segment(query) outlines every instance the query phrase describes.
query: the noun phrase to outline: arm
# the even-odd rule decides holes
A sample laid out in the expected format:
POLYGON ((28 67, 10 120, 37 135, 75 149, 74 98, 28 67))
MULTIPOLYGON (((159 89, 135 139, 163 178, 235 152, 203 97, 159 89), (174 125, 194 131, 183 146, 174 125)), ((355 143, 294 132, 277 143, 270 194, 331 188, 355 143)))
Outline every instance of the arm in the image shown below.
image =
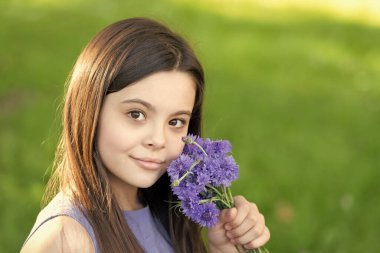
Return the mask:
POLYGON ((235 245, 237 245, 240 249, 239 251, 243 252, 243 248, 250 249, 261 247, 269 240, 270 236, 269 230, 265 225, 264 216, 259 211, 256 205, 247 201, 244 197, 240 196, 234 197, 235 207, 230 209, 223 210, 215 227, 208 230, 209 252, 212 253, 239 253, 235 245))
POLYGON ((64 216, 59 216, 47 222, 41 226, 22 248, 20 253, 46 253, 50 252, 63 253, 94 253, 95 251, 91 237, 89 235, 82 225, 70 217, 64 216))

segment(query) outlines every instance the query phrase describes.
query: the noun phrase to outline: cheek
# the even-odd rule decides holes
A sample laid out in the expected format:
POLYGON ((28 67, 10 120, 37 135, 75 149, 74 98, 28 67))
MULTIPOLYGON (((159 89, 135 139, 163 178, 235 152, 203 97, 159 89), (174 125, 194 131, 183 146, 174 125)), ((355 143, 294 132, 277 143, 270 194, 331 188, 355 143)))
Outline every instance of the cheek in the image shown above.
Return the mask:
POLYGON ((132 131, 123 126, 124 125, 115 120, 110 120, 108 121, 102 121, 99 127, 97 139, 97 143, 99 150, 104 152, 102 153, 111 153, 115 152, 128 150, 133 145, 137 135, 130 134, 132 131))
POLYGON ((182 152, 185 144, 184 143, 181 139, 182 138, 179 138, 172 142, 171 146, 170 144, 169 156, 169 160, 173 160, 177 158, 182 152))
POLYGON ((106 167, 111 168, 112 168, 114 161, 114 154, 120 151, 121 150, 120 139, 116 138, 115 137, 113 132, 112 131, 108 131, 107 127, 99 127, 99 131, 96 142, 99 154, 102 160, 106 167))

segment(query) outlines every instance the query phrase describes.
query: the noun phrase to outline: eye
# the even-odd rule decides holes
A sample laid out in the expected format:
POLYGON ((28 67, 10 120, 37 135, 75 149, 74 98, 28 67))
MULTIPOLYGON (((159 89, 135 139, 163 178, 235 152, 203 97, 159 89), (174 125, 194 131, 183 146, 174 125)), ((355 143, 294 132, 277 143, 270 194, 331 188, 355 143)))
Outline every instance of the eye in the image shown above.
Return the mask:
POLYGON ((186 122, 185 120, 178 119, 174 119, 170 121, 169 124, 169 125, 173 126, 177 128, 180 128, 184 126, 186 122))
POLYGON ((140 121, 145 119, 145 115, 142 112, 138 111, 132 111, 128 113, 128 116, 136 120, 140 121))

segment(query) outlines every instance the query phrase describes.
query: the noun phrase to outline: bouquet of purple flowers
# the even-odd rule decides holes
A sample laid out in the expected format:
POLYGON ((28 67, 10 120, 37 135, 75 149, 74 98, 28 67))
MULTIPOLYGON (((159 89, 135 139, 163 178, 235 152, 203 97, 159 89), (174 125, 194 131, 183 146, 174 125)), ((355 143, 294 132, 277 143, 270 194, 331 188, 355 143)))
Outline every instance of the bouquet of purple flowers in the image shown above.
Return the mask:
MULTIPOLYGON (((181 138, 186 144, 182 153, 179 157, 170 164, 167 171, 171 181, 172 192, 177 196, 180 201, 176 206, 189 218, 203 227, 212 227, 217 223, 220 210, 234 207, 234 203, 230 187, 231 183, 238 178, 238 166, 231 154, 231 144, 225 140, 214 141, 189 134, 188 136, 181 138)), ((249 250, 245 252, 268 252, 264 247, 253 250, 249 250)))

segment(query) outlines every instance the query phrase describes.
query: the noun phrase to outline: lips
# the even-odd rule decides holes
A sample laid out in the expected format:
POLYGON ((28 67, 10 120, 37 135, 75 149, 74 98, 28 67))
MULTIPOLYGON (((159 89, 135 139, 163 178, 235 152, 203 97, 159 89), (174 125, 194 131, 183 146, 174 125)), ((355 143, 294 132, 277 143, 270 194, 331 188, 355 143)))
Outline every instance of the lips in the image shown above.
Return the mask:
POLYGON ((163 164, 164 164, 164 161, 158 159, 152 158, 143 158, 131 157, 135 162, 138 166, 144 168, 144 169, 155 170, 161 169, 163 164))

